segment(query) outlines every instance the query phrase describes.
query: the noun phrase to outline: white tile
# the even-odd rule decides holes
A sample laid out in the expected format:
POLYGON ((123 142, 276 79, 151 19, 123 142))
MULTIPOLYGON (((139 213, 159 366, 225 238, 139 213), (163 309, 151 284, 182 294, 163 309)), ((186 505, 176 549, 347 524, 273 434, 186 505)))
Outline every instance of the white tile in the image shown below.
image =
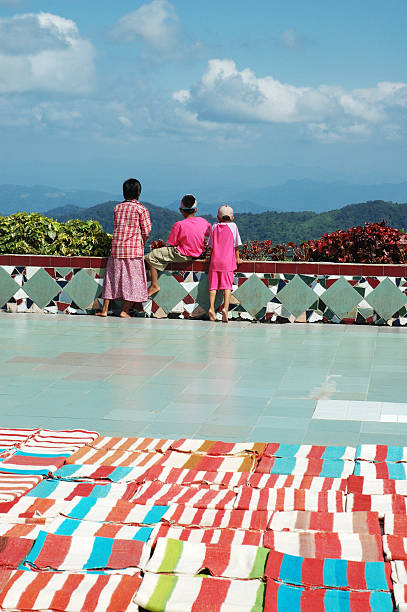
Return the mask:
POLYGON ((407 423, 407 415, 399 415, 397 419, 397 422, 402 423, 407 423))
POLYGON ((383 422, 397 422, 398 416, 394 414, 387 414, 383 415, 383 413, 380 418, 380 421, 383 422))
POLYGON ((407 403, 382 402, 382 407, 382 411, 381 409, 382 414, 390 414, 407 415, 407 403))

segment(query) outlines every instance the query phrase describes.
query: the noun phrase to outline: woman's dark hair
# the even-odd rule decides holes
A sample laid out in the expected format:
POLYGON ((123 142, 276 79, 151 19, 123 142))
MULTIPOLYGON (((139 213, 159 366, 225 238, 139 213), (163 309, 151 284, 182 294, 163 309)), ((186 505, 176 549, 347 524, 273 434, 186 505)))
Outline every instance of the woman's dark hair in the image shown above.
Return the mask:
POLYGON ((123 182, 123 195, 126 200, 136 200, 140 197, 141 191, 141 183, 137 179, 131 178, 123 182))

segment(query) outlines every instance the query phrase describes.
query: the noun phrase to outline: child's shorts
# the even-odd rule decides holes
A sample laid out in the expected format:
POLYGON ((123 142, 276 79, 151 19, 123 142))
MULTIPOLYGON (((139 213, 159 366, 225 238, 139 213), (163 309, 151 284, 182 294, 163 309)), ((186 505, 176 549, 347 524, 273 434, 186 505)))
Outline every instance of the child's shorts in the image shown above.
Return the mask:
POLYGON ((208 276, 209 278, 209 290, 232 290, 233 286, 234 272, 232 271, 221 271, 209 270, 208 276))
POLYGON ((186 256, 180 253, 176 247, 172 246, 165 246, 153 250, 145 256, 145 260, 147 260, 151 265, 151 266, 159 271, 165 270, 169 263, 174 262, 185 262, 190 261, 196 259, 190 256, 186 256))

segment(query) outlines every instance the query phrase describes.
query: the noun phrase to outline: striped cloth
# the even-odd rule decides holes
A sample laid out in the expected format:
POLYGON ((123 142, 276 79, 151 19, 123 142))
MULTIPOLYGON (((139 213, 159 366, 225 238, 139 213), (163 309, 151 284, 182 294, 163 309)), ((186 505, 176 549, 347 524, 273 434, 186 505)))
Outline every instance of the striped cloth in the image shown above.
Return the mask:
POLYGON ((375 494, 395 494, 407 496, 407 481, 403 480, 378 479, 368 478, 353 475, 348 478, 348 485, 347 489, 348 493, 358 493, 366 495, 375 494))
POLYGON ((20 447, 20 445, 28 441, 29 437, 30 438, 40 431, 38 428, 34 429, 18 429, 0 428, 0 449, 11 449, 14 447, 20 447))
POLYGON ((12 474, 0 473, 0 502, 5 501, 12 501, 22 496, 42 481, 42 475, 36 475, 12 474))
POLYGON ((93 465, 102 465, 130 467, 143 467, 146 469, 158 463, 162 462, 164 456, 160 453, 152 452, 130 452, 118 450, 113 450, 95 449, 88 446, 85 446, 80 449, 71 455, 67 461, 68 464, 77 464, 82 465, 86 464, 93 465))
POLYGON ((387 561, 396 560, 400 560, 404 561, 407 560, 407 538, 396 535, 383 535, 383 549, 385 558, 387 561))
POLYGON ((147 563, 145 570, 150 572, 159 573, 192 575, 204 572, 216 577, 247 579, 259 579, 263 577, 269 549, 262 547, 243 545, 222 546, 218 544, 207 544, 181 541, 177 539, 169 539, 159 538, 152 556, 147 563))
POLYGON ((117 483, 134 482, 141 485, 145 480, 144 476, 147 472, 144 467, 118 467, 107 465, 101 465, 97 466, 89 465, 69 464, 61 467, 60 469, 53 473, 52 477, 56 479, 75 481, 90 480, 104 480, 117 483))
POLYGON ((232 456, 249 454, 262 455, 266 447, 265 443, 244 442, 240 443, 204 440, 188 439, 183 438, 173 442, 170 447, 171 450, 187 453, 221 456, 232 456))
POLYGON ((171 505, 162 517, 162 521, 175 524, 196 527, 210 527, 240 529, 251 529, 263 531, 266 530, 271 514, 270 512, 264 511, 226 510, 204 509, 196 509, 189 507, 178 505, 171 505))
MULTIPOLYGON (((247 484, 254 488, 279 488, 288 487, 298 489, 309 489, 316 492, 332 490, 340 490, 346 492, 347 488, 347 479, 333 478, 328 478, 316 476, 290 475, 267 474, 259 473, 252 473, 248 475, 247 484)), ((240 482, 240 485, 245 484, 240 482)))
POLYGON ((366 461, 375 462, 407 462, 407 447, 402 447, 382 445, 367 444, 357 445, 355 458, 366 461))
POLYGON ((26 494, 27 497, 46 498, 59 499, 68 501, 78 497, 91 497, 115 499, 130 499, 138 486, 134 484, 122 484, 108 483, 94 484, 90 482, 72 482, 56 480, 44 480, 26 494))
POLYGON ((186 486, 204 484, 221 487, 231 488, 243 485, 247 483, 248 479, 256 475, 245 472, 236 473, 232 472, 201 471, 190 469, 184 469, 165 467, 157 465, 148 469, 145 473, 145 481, 148 482, 158 481, 164 483, 177 484, 186 486))
POLYGON ((46 526, 41 529, 48 533, 57 535, 81 537, 88 537, 113 538, 123 540, 129 540, 148 541, 152 533, 152 527, 126 525, 122 523, 100 522, 85 520, 79 520, 61 517, 54 519, 48 521, 46 526))
POLYGON ((407 498, 403 496, 387 494, 385 495, 364 495, 349 493, 346 498, 346 512, 365 511, 377 512, 380 518, 384 517, 386 513, 402 514, 407 512, 407 498))
POLYGON ((262 456, 269 457, 293 457, 305 459, 331 459, 354 460, 356 450, 354 447, 340 446, 333 446, 301 445, 278 443, 268 443, 262 456))
POLYGON ((190 487, 178 485, 164 484, 157 481, 146 483, 138 488, 136 492, 130 499, 131 502, 137 504, 156 504, 160 505, 179 504, 199 508, 232 509, 236 501, 237 493, 229 489, 223 489, 219 491, 202 487, 190 487))
POLYGON ((99 436, 98 438, 87 444, 95 449, 112 450, 118 450, 130 452, 159 452, 163 453, 167 451, 173 442, 173 440, 151 438, 137 437, 130 438, 122 437, 99 436))
POLYGON ((267 580, 264 612, 337 612, 393 612, 393 605, 390 593, 377 591, 369 592, 347 591, 339 589, 308 589, 267 580))
POLYGON ((354 474, 358 476, 362 476, 368 479, 390 479, 407 480, 407 463, 399 463, 381 462, 374 463, 361 460, 360 461, 356 461, 355 466, 354 474))
POLYGON ((9 521, 5 520, 0 522, 0 536, 8 538, 19 539, 24 539, 35 540, 41 531, 45 529, 50 520, 51 519, 39 518, 10 518, 9 521))
POLYGON ((70 452, 73 452, 86 444, 89 444, 99 436, 97 432, 82 430, 65 430, 56 431, 45 429, 35 432, 35 434, 20 448, 26 452, 30 452, 30 449, 39 447, 42 449, 48 449, 48 452, 61 452, 60 449, 64 449, 70 452))
POLYGON ((61 509, 60 514, 69 518, 79 520, 139 525, 152 525, 160 522, 164 515, 169 510, 169 506, 149 506, 135 505, 125 500, 117 500, 109 504, 107 500, 94 498, 83 498, 73 502, 61 509))
POLYGON ((115 538, 70 536, 58 535, 41 531, 33 547, 24 560, 24 566, 43 571, 79 571, 105 569, 143 568, 149 556, 150 550, 146 543, 145 539, 139 540, 134 539, 128 540, 115 538))
POLYGON ((341 512, 345 510, 345 496, 343 492, 334 490, 330 491, 316 492, 309 490, 289 488, 273 489, 254 489, 248 486, 240 487, 234 508, 240 509, 261 510, 277 510, 281 511, 302 510, 321 512, 341 512))
POLYGON ((398 612, 407 612, 407 585, 395 583, 394 586, 394 597, 398 612))
POLYGON ((156 543, 159 539, 171 538, 172 539, 197 543, 216 544, 228 547, 234 545, 248 545, 256 547, 262 546, 264 533, 263 531, 221 528, 208 528, 186 527, 161 524, 157 524, 154 528, 149 542, 154 547, 156 543))
POLYGON ((199 612, 209 611, 230 612, 246 611, 255 612, 262 612, 263 608, 265 585, 260 581, 228 580, 206 577, 199 577, 164 575, 149 573, 145 573, 140 587, 134 599, 136 603, 147 611, 162 612, 178 612, 182 611, 199 612))
POLYGON ((9 502, 4 504, 0 504, 1 511, 0 516, 1 520, 14 520, 19 517, 26 518, 52 518, 58 516, 61 510, 67 507, 67 503, 63 500, 48 499, 36 498, 32 497, 27 494, 14 502, 9 502))
POLYGON ((64 465, 68 454, 63 455, 50 455, 28 454, 22 451, 16 451, 13 455, 0 462, 0 472, 14 473, 28 475, 42 475, 47 476, 64 465))
POLYGON ((383 562, 362 562, 348 561, 341 559, 315 559, 293 556, 274 551, 270 551, 267 561, 265 572, 265 578, 300 586, 314 587, 339 588, 350 590, 375 590, 390 591, 392 587, 390 564, 383 562))
POLYGON ((386 513, 384 516, 384 527, 383 525, 384 534, 391 535, 399 535, 397 536, 407 537, 407 514, 400 514, 386 513))
POLYGON ((137 612, 138 606, 133 603, 133 598, 141 583, 140 575, 129 576, 125 575, 95 575, 64 572, 63 573, 16 571, 0 594, 0 606, 2 610, 23 610, 27 612, 42 610, 47 610, 71 612, 137 612))
POLYGON ((335 459, 307 459, 292 457, 281 458, 279 457, 262 457, 255 471, 258 473, 280 474, 287 475, 299 475, 316 476, 332 478, 346 478, 353 473, 354 467, 354 462, 345 460, 335 459))
POLYGON ((2 569, 6 568, 13 569, 17 569, 28 554, 34 543, 34 539, 15 537, 2 537, 0 539, 0 568, 2 569))
POLYGON ((379 521, 378 513, 374 512, 342 512, 338 513, 318 512, 293 511, 289 512, 275 512, 271 517, 268 528, 277 531, 322 531, 344 533, 360 533, 380 535, 381 531, 379 521))
POLYGON ((190 453, 174 451, 169 451, 160 459, 160 466, 183 469, 189 469, 201 471, 240 472, 250 472, 254 470, 257 460, 255 454, 249 454, 238 456, 223 456, 205 455, 197 453, 190 453))
POLYGON ((370 562, 383 561, 382 540, 380 536, 374 535, 341 533, 311 532, 265 531, 263 545, 279 552, 301 557, 321 559, 344 559, 350 561, 357 561, 370 562))
POLYGON ((391 571, 391 576, 393 583, 397 583, 407 585, 407 561, 400 560, 390 561, 391 571))

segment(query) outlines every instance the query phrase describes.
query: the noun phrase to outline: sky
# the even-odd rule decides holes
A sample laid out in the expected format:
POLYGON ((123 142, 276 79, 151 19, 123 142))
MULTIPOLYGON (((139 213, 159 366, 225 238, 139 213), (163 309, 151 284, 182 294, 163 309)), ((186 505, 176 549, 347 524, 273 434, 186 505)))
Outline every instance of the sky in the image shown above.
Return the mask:
POLYGON ((45 184, 57 187, 98 189, 117 193, 123 179, 130 175, 138 177, 152 196, 162 202, 178 193, 217 185, 251 187, 283 183, 286 179, 343 180, 365 183, 406 181, 407 73, 406 0, 343 0, 339 2, 292 0, 204 0, 119 0, 0 0, 0 183, 45 184))

